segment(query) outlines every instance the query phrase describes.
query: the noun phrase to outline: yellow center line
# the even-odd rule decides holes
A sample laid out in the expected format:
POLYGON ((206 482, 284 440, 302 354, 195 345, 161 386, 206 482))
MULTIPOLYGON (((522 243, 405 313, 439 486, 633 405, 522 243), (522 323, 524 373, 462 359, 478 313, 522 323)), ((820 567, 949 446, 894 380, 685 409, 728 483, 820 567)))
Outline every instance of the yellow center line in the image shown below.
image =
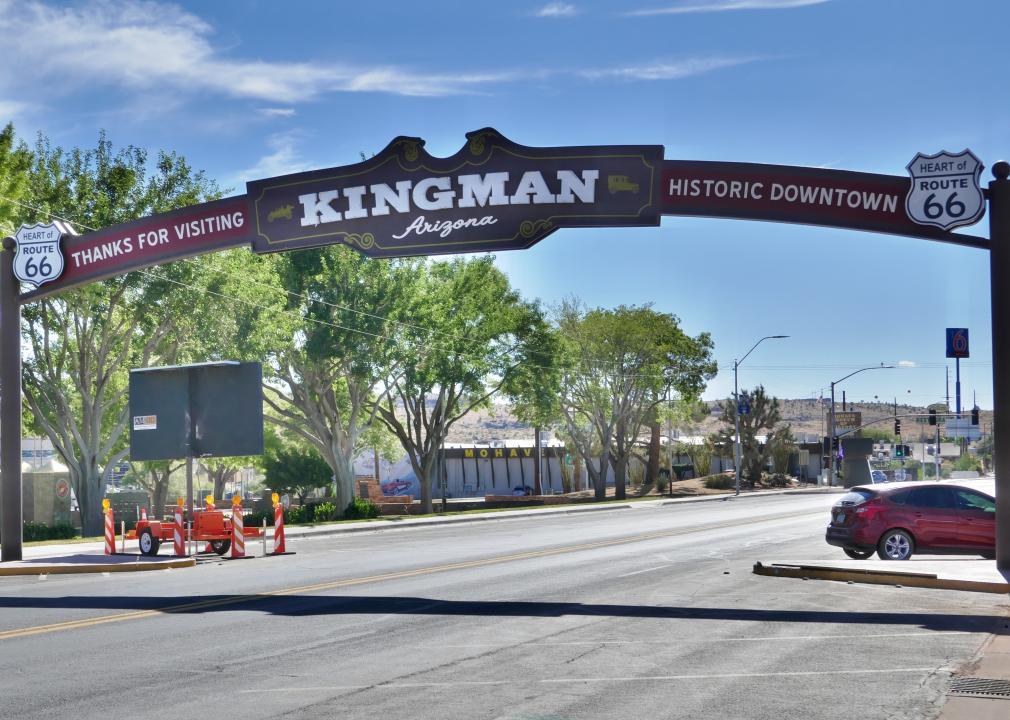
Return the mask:
POLYGON ((0 631, 0 641, 59 631, 90 627, 99 625, 188 612, 208 608, 252 602, 265 598, 295 595, 316 591, 322 591, 457 570, 484 567, 508 562, 552 556, 670 537, 796 518, 811 515, 823 515, 824 509, 770 516, 751 520, 720 523, 645 533, 624 537, 499 556, 469 561, 464 561, 361 577, 329 581, 246 595, 234 595, 146 610, 128 612, 4 631, 0 631))

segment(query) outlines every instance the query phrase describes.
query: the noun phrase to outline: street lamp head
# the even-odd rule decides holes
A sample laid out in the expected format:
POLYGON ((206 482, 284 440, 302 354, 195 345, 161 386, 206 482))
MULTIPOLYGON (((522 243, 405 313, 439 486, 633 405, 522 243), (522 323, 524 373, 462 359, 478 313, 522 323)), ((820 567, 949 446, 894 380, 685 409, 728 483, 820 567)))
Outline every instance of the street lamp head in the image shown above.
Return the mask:
POLYGON ((768 336, 772 339, 783 339, 791 337, 788 335, 774 335, 772 336, 768 336))

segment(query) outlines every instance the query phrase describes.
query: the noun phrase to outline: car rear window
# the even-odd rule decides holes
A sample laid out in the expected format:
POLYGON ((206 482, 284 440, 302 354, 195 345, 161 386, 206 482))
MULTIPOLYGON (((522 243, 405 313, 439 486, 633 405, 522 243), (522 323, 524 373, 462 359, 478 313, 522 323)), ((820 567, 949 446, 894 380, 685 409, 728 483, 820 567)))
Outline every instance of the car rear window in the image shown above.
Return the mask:
POLYGON ((911 493, 911 489, 904 489, 887 495, 887 499, 894 504, 902 505, 906 504, 911 493))
POLYGON ((871 491, 858 489, 851 491, 842 497, 839 503, 844 506, 858 505, 875 497, 877 495, 871 491))

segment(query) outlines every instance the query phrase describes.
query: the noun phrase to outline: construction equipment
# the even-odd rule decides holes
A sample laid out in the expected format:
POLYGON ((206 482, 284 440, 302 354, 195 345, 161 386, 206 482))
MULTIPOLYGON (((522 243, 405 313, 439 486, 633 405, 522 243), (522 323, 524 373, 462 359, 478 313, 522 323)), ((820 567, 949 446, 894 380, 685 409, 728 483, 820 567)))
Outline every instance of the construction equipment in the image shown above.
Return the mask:
MULTIPOLYGON (((207 542, 215 553, 222 556, 228 553, 232 540, 232 524, 231 513, 226 514, 221 510, 197 510, 193 515, 190 538, 198 543, 207 542)), ((141 554, 147 556, 156 556, 162 542, 173 542, 175 522, 149 519, 141 519, 126 538, 138 540, 141 554)), ((242 533, 244 538, 261 536, 262 530, 256 527, 244 527, 242 533)))

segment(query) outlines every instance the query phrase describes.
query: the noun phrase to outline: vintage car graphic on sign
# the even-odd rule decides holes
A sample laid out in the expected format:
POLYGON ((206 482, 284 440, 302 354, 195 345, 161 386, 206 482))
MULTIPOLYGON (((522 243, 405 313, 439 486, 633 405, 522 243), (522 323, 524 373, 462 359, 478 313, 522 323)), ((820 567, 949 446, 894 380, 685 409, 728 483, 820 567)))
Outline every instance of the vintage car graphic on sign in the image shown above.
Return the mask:
POLYGON ((21 225, 15 236, 17 247, 13 263, 14 274, 18 280, 37 288, 42 284, 59 278, 64 268, 64 259, 60 248, 61 230, 54 224, 21 225))
POLYGON ((976 223, 982 216, 985 210, 985 203, 979 180, 984 164, 968 149, 958 154, 952 154, 945 151, 932 155, 918 153, 906 167, 911 177, 911 184, 906 200, 906 212, 910 219, 919 224, 935 226, 947 230, 976 223))

